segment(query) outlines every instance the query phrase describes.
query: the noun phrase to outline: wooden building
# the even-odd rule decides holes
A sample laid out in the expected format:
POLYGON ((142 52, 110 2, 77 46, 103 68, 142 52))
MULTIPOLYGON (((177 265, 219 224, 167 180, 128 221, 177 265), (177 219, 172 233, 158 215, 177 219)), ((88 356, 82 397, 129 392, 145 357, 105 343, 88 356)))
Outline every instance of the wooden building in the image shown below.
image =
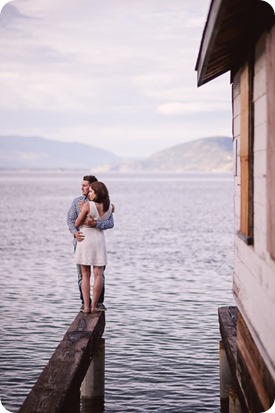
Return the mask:
POLYGON ((198 78, 198 87, 230 70, 232 88, 232 127, 234 154, 234 223, 235 227, 234 244, 235 256, 233 280, 233 292, 236 303, 236 314, 230 318, 230 309, 219 309, 220 329, 232 376, 232 382, 237 394, 239 407, 222 406, 222 411, 233 411, 259 413, 267 410, 273 405, 275 398, 275 33, 274 10, 268 3, 258 0, 212 0, 203 33, 196 66, 198 78))

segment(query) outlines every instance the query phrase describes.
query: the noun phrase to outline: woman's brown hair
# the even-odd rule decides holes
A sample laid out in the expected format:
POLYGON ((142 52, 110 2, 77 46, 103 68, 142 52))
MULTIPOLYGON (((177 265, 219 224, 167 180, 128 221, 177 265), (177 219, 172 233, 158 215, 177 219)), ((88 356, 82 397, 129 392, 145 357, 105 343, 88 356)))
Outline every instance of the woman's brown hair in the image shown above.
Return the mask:
POLYGON ((95 202, 104 204, 103 205, 103 208, 104 212, 108 211, 110 205, 110 201, 108 189, 104 183, 99 181, 94 181, 90 186, 93 190, 95 193, 96 197, 94 200, 95 202))

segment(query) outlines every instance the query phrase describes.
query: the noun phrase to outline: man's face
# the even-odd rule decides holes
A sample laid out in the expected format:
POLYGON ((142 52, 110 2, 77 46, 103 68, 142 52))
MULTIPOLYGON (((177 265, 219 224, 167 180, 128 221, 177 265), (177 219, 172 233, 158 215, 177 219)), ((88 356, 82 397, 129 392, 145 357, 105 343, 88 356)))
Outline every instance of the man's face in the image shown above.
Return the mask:
POLYGON ((83 180, 82 183, 81 187, 82 193, 82 195, 87 196, 89 192, 89 181, 83 180))

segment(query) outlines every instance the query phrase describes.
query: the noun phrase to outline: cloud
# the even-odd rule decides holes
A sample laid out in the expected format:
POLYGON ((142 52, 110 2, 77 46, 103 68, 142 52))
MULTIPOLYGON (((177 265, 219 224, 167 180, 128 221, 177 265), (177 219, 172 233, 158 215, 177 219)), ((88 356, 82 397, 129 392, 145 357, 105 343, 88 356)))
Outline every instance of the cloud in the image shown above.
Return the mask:
POLYGON ((222 110, 226 110, 227 106, 226 102, 220 102, 210 101, 208 105, 204 102, 195 102, 190 101, 186 102, 169 102, 161 104, 157 108, 157 113, 168 115, 186 115, 205 112, 211 112, 215 111, 217 113, 222 110))
POLYGON ((165 103, 158 106, 157 111, 159 113, 167 115, 180 115, 194 112, 194 108, 195 108, 197 112, 198 108, 197 105, 193 105, 189 103, 175 102, 167 102, 169 103, 165 103))
POLYGON ((90 142, 91 137, 98 140, 98 145, 119 153, 145 154, 182 140, 203 136, 206 130, 217 135, 223 133, 231 112, 230 86, 227 78, 222 78, 198 89, 196 85, 196 74, 194 68, 209 4, 203 0, 192 2, 185 0, 115 0, 82 0, 78 3, 74 0, 15 0, 5 6, 0 17, 0 53, 1 57, 0 80, 0 111, 1 133, 38 135, 64 141, 76 140, 83 143, 90 142), (219 113, 220 121, 213 121, 215 113, 219 113), (194 116, 200 116, 200 129, 194 116))

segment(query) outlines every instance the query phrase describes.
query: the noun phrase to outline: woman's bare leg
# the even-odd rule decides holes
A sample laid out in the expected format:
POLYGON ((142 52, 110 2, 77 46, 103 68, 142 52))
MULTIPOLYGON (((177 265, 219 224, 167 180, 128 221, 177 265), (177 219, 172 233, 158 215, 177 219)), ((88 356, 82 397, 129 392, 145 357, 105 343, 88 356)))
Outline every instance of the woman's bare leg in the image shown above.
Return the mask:
POLYGON ((98 300, 100 296, 102 289, 102 273, 103 267, 95 266, 93 267, 94 277, 93 293, 92 304, 92 311, 95 311, 97 306, 98 300))
POLYGON ((84 301, 84 310, 86 310, 90 308, 90 283, 91 267, 86 265, 81 265, 82 280, 82 284, 81 289, 82 287, 82 293, 84 301))

